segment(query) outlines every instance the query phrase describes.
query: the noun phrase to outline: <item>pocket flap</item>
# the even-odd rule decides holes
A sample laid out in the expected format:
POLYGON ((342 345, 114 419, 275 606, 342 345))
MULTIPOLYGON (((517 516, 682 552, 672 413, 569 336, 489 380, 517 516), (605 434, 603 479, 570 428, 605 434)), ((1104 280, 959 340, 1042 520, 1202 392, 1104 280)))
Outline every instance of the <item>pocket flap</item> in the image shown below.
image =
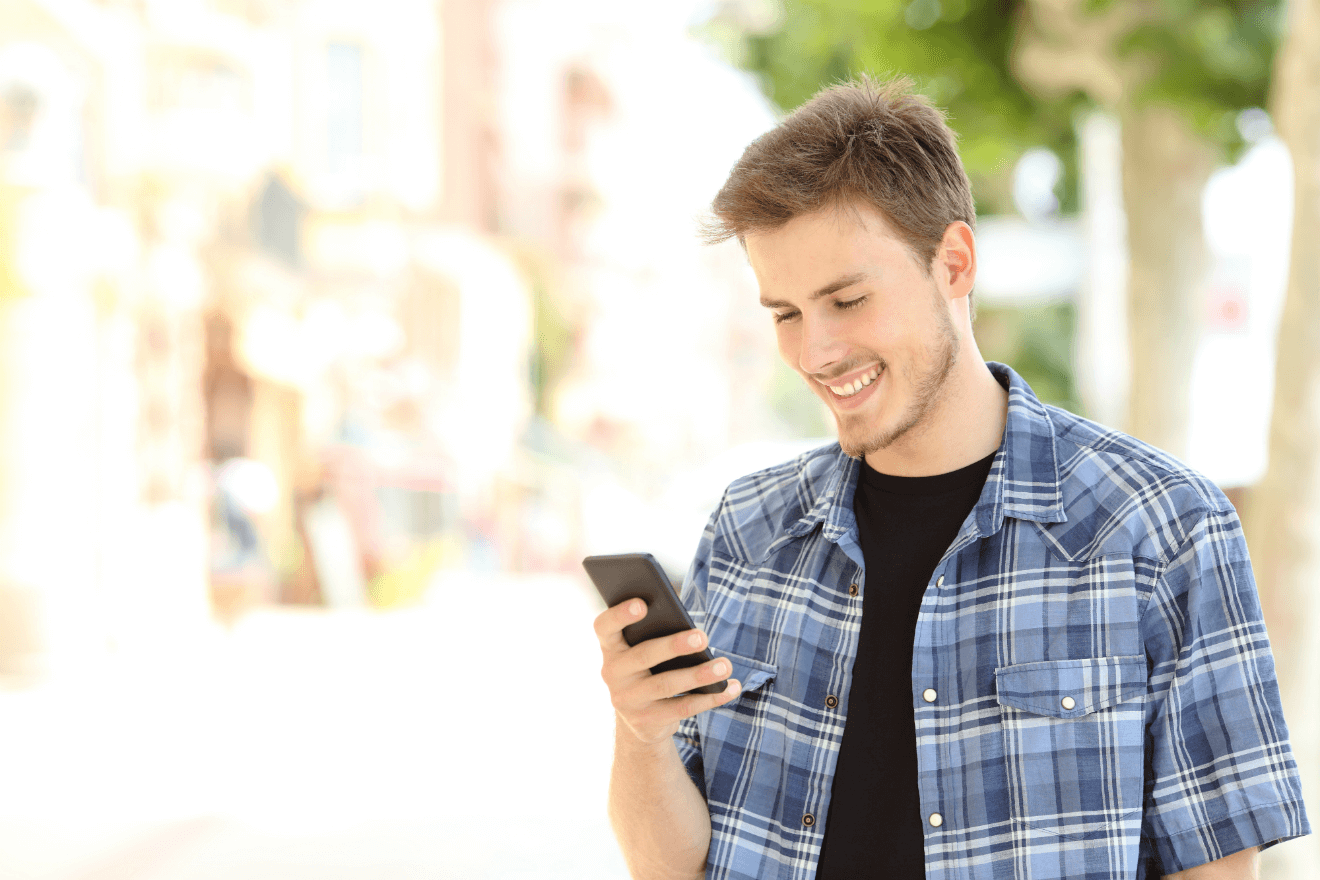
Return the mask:
POLYGON ((995 670, 998 703, 1034 714, 1067 719, 1078 717, 1101 710, 1142 694, 1147 686, 1147 666, 1145 657, 1138 655, 1035 662, 1002 667, 995 670))
POLYGON ((759 688, 775 677, 777 673, 777 668, 761 661, 721 651, 717 648, 713 648, 712 653, 718 657, 725 657, 731 662, 732 668, 731 678, 737 679, 742 687, 742 693, 750 692, 759 688))

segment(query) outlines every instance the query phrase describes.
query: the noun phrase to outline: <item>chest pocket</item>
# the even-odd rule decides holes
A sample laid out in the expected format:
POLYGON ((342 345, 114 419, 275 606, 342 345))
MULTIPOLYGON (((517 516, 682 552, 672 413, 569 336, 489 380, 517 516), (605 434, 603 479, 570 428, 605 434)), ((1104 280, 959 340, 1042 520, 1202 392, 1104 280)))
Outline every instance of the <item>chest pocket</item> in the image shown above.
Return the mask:
POLYGON ((1111 836, 1114 823, 1140 822, 1144 766, 1144 696, 1147 686, 1147 668, 1144 656, 1123 656, 1037 662, 1001 667, 995 673, 1007 775, 1007 793, 1013 821, 1068 839, 1087 840, 1111 836))
POLYGON ((741 683, 743 693, 748 693, 756 691, 775 677, 777 670, 775 666, 753 659, 721 651, 716 647, 711 652, 716 656, 723 656, 730 661, 732 668, 730 678, 736 679, 741 683))

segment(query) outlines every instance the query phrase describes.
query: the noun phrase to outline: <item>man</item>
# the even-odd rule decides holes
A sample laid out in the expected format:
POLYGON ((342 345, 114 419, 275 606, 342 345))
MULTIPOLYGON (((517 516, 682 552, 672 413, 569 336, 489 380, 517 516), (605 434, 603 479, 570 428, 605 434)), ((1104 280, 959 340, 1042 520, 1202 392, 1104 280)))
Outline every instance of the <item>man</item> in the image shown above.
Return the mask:
POLYGON ((834 413, 840 443, 734 482, 711 518, 683 590, 699 629, 627 647, 620 630, 646 613, 637 599, 609 609, 595 621, 618 725, 609 810, 625 856, 636 878, 929 878, 941 880, 1130 880, 1134 878, 1253 878, 1258 848, 1309 832, 1245 545, 1232 506, 1210 482, 1154 448, 1040 402, 1011 369, 983 361, 972 333, 970 301, 977 266, 971 191, 943 116, 902 83, 862 81, 826 89, 749 147, 714 202, 713 240, 736 235, 744 244, 785 360, 834 413), (693 669, 650 675, 651 665, 709 645, 717 659, 693 669), (722 694, 674 696, 723 678, 730 683, 722 694))

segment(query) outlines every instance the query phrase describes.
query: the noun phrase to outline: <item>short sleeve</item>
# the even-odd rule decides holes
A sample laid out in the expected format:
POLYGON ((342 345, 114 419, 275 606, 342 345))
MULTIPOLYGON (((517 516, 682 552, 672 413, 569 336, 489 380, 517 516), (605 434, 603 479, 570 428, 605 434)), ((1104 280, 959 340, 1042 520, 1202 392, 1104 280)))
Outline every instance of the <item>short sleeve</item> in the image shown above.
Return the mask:
MULTIPOLYGON (((680 597, 695 626, 701 629, 705 629, 706 595, 709 563, 718 509, 708 521, 692 563, 685 578, 680 597)), ((674 741, 680 757, 690 778, 705 798, 706 790, 699 726, 695 716, 683 720, 674 736, 674 741)))
POLYGON ((1273 661, 1240 522, 1231 508, 1211 512, 1201 519, 1167 562, 1141 619, 1151 671, 1147 707, 1147 772, 1143 836, 1167 874, 1210 862, 1252 846, 1264 847, 1310 832, 1282 711, 1273 661))

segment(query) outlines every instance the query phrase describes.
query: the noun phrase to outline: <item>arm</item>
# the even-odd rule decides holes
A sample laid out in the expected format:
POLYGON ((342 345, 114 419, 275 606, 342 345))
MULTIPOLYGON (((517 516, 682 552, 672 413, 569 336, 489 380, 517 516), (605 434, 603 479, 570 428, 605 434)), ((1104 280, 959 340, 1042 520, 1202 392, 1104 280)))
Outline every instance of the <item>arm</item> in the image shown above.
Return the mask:
POLYGON ((1247 849, 1203 865, 1191 868, 1166 876, 1165 880, 1258 880, 1259 876, 1258 848, 1252 847, 1247 849))
POLYGON ((621 629, 645 616, 645 603, 634 599, 607 610, 596 619, 595 628, 603 655, 602 678, 608 686, 616 713, 616 744, 609 796, 609 815, 631 874, 639 880, 682 878, 688 880, 704 875, 711 833, 710 816, 704 799, 688 776, 672 739, 681 720, 735 699, 739 692, 739 682, 731 680, 724 693, 671 696, 730 676, 732 664, 721 658, 699 666, 652 675, 649 668, 667 659, 700 650, 706 643, 705 634, 697 629, 628 646, 621 629))

